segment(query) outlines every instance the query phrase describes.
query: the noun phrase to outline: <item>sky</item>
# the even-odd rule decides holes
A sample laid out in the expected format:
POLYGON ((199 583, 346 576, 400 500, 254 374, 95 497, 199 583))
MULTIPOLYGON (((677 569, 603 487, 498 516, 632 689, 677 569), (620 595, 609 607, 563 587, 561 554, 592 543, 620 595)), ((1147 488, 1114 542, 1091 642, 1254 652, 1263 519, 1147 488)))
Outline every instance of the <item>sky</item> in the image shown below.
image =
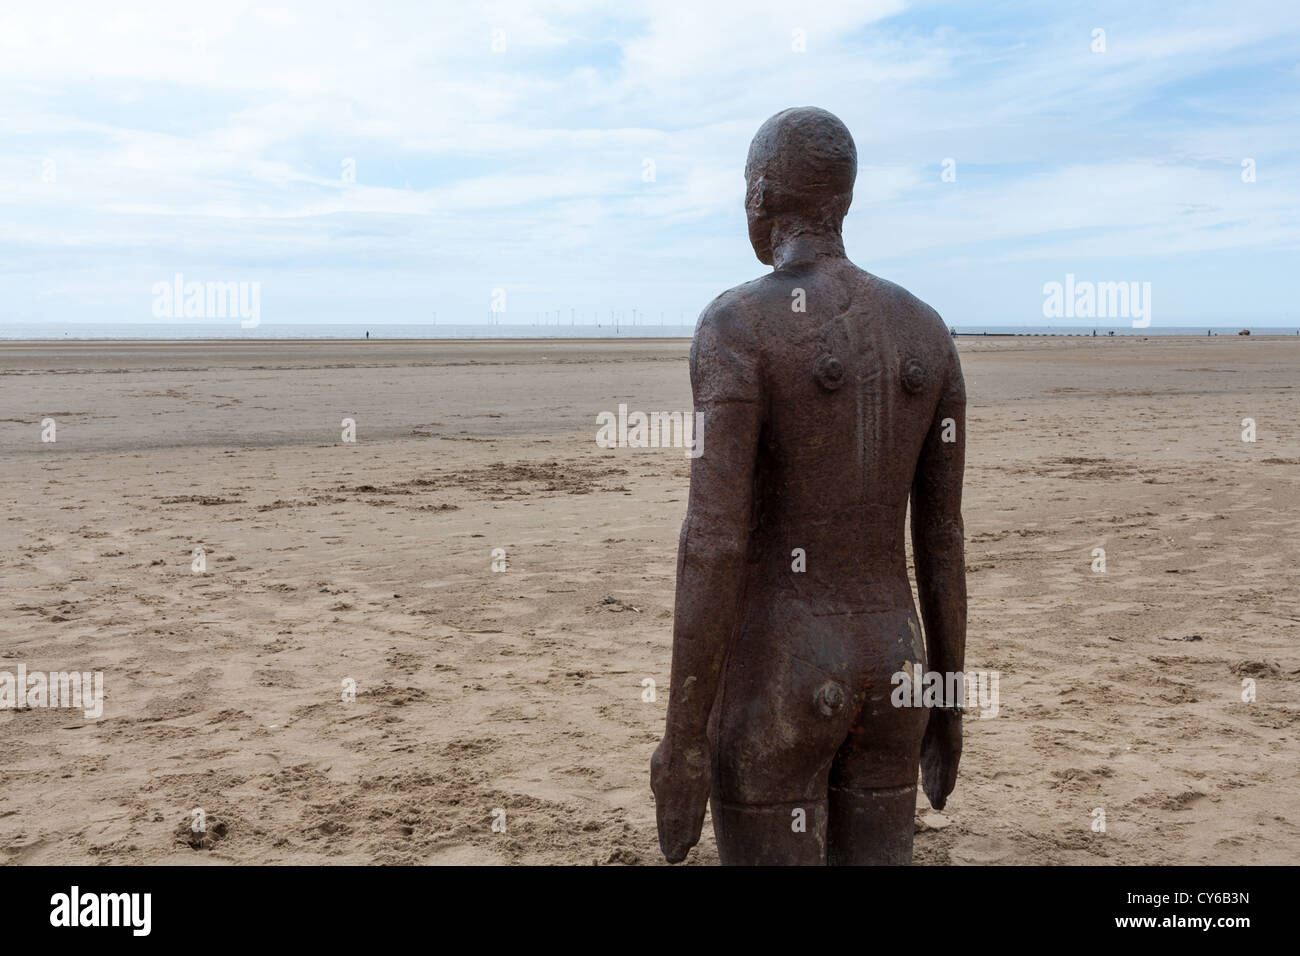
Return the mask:
POLYGON ((765 118, 789 106, 818 105, 843 118, 858 144, 859 175, 844 234, 849 258, 931 303, 950 324, 1130 324, 1126 316, 1077 321, 1043 317, 1048 283, 1147 282, 1152 326, 1300 326, 1294 283, 1300 246, 1300 3, 935 3, 898 0, 622 2, 351 3, 0 2, 0 323, 159 322, 161 284, 256 283, 261 323, 514 323, 629 320, 690 324, 716 294, 766 272, 747 243, 743 170, 749 140, 765 118))

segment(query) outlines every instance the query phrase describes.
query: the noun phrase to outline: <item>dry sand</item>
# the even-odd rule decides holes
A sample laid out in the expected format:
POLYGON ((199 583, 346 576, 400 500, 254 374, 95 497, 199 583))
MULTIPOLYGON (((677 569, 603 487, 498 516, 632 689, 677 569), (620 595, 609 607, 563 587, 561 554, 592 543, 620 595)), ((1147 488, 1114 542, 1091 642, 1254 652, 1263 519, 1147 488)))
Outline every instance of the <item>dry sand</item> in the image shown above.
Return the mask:
MULTIPOLYGON (((686 341, 72 343, 0 345, 1 670, 103 670, 105 714, 95 722, 72 710, 0 710, 0 860, 22 863, 659 863, 647 773, 666 703, 642 701, 644 677, 667 686, 677 534, 685 506, 689 463, 678 450, 601 450, 594 441, 598 411, 689 409, 686 341), (357 420, 357 442, 341 443, 341 418, 357 420), (40 442, 41 419, 56 419, 57 442, 40 442), (206 549, 207 574, 191 573, 193 548, 206 549), (491 572, 492 548, 506 550, 507 571, 491 572), (205 809, 207 833, 190 830, 192 809, 205 809), (356 680, 356 703, 341 701, 344 678, 356 680), (492 832, 493 809, 506 810, 506 833, 492 832)), ((1167 339, 959 339, 971 405, 965 515, 970 597, 968 666, 1001 672, 999 715, 969 720, 960 782, 943 815, 918 807, 918 863, 1294 863, 1300 855, 1300 595, 1300 339, 1167 339), (1257 421, 1258 442, 1240 440, 1245 417, 1257 421), (1106 549, 1107 573, 1090 570, 1095 547, 1106 549), (1245 677, 1257 681, 1257 702, 1241 701, 1245 677), (1090 829, 1097 807, 1106 811, 1106 833, 1090 829)), ((717 862, 709 825, 692 862, 717 862)))

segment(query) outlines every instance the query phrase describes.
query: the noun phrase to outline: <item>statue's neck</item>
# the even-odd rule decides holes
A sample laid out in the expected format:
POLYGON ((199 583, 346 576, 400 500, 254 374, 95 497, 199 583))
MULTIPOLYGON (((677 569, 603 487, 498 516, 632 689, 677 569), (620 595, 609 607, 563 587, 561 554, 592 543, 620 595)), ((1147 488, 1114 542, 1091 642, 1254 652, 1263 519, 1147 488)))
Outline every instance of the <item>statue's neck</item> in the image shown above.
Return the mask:
POLYGON ((780 270, 813 263, 818 260, 829 259, 845 259, 846 255, 841 235, 837 233, 818 233, 798 231, 783 235, 779 227, 773 231, 773 265, 775 269, 780 270))

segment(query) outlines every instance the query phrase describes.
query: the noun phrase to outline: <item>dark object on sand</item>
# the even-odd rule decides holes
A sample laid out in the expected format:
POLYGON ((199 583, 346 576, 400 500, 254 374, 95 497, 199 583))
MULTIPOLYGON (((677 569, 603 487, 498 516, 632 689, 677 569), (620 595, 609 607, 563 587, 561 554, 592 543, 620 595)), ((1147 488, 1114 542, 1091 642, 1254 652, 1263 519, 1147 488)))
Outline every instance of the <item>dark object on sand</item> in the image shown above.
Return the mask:
POLYGON ((748 233, 759 259, 775 271, 717 297, 702 314, 690 355, 694 404, 708 426, 708 442, 692 465, 689 503, 679 545, 672 670, 666 729, 651 765, 661 847, 669 862, 681 861, 698 840, 708 802, 723 864, 903 864, 911 862, 918 769, 931 804, 941 810, 955 784, 962 741, 961 700, 916 707, 913 695, 893 693, 901 675, 963 672, 966 600, 961 502, 965 433, 965 393, 956 348, 940 316, 905 290, 855 267, 845 256, 840 230, 856 180, 856 148, 844 124, 823 109, 786 109, 764 123, 752 142, 746 168, 748 233), (913 604, 903 545, 909 498, 921 617, 913 604))

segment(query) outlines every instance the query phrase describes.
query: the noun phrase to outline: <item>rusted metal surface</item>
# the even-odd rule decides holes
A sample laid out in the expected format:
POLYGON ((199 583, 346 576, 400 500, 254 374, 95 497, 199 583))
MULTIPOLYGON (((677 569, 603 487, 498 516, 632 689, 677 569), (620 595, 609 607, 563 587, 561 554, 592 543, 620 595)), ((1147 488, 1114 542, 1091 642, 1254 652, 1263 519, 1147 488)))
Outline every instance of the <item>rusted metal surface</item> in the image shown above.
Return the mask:
POLYGON ((966 611, 961 497, 965 435, 965 398, 960 366, 948 329, 936 312, 901 288, 861 270, 846 258, 840 232, 856 176, 856 149, 845 125, 824 110, 801 108, 781 112, 764 123, 752 142, 746 168, 746 209, 752 246, 773 272, 718 296, 700 317, 690 357, 695 408, 706 416, 708 442, 692 466, 689 504, 679 543, 671 684, 665 733, 651 768, 662 851, 670 862, 682 861, 697 841, 708 804, 723 864, 866 864, 911 862, 918 767, 930 802, 939 810, 954 787, 961 747, 961 712, 891 705, 892 675, 920 669, 954 673, 963 669, 966 611), (907 573, 904 538, 909 501, 923 639, 907 573))

